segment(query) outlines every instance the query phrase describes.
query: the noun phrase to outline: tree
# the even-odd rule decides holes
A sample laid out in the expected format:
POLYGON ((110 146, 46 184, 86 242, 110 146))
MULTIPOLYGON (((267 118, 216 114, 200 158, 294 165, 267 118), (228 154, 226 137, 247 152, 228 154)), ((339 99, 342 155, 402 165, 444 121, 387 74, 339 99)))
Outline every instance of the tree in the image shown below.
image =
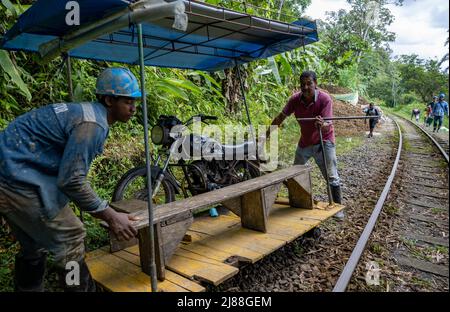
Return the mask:
MULTIPOLYGON (((440 66, 446 62, 450 61, 449 60, 449 53, 447 52, 444 56, 439 63, 439 67, 440 66)), ((448 46, 449 42, 449 38, 448 36, 444 45, 444 46, 448 46)), ((449 66, 447 66, 445 70, 447 73, 449 69, 449 66)), ((446 31, 449 32, 449 30, 446 31)))
POLYGON ((306 8, 311 4, 311 0, 269 0, 265 1, 255 0, 207 0, 204 2, 219 6, 220 6, 242 12, 244 12, 261 17, 291 22, 299 18, 306 8))
MULTIPOLYGON (((331 48, 322 56, 330 65, 326 74, 329 78, 338 76, 341 70, 355 63, 359 65, 364 54, 374 49, 389 49, 389 42, 395 41, 395 34, 387 30, 388 26, 392 24, 394 17, 387 6, 388 0, 346 0, 351 6, 351 11, 341 10, 334 12, 329 12, 327 19, 323 25, 322 37, 325 44, 331 48)), ((403 0, 396 0, 395 5, 401 5, 403 0)))
POLYGON ((441 73, 439 62, 435 60, 425 60, 420 58, 415 54, 411 55, 403 55, 398 58, 398 68, 401 74, 401 84, 405 91, 411 93, 415 93, 425 102, 429 101, 432 96, 449 89, 448 88, 448 74, 441 73))

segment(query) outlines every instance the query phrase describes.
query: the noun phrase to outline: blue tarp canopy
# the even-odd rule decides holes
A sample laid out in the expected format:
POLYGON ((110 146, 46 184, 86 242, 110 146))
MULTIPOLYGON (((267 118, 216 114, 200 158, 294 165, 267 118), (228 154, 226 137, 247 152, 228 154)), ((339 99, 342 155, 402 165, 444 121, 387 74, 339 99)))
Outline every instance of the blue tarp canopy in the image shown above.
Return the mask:
POLYGON ((138 42, 137 29, 134 25, 133 12, 145 9, 155 3, 183 3, 188 20, 187 29, 183 31, 172 28, 175 18, 173 14, 167 14, 157 17, 150 10, 146 11, 142 21, 145 65, 152 66, 215 71, 285 52, 318 41, 317 29, 315 21, 300 19, 291 24, 261 18, 190 0, 153 0, 141 1, 107 0, 98 1, 78 0, 80 25, 67 25, 66 18, 70 10, 66 9, 66 4, 70 1, 60 0, 39 0, 19 17, 18 21, 4 36, 0 46, 4 49, 36 52, 43 56, 48 46, 60 48, 71 39, 82 33, 92 33, 103 19, 108 21, 110 28, 120 24, 119 20, 127 19, 126 25, 110 32, 99 33, 95 38, 79 41, 65 50, 56 50, 68 53, 71 57, 103 61, 111 61, 138 65, 138 42))

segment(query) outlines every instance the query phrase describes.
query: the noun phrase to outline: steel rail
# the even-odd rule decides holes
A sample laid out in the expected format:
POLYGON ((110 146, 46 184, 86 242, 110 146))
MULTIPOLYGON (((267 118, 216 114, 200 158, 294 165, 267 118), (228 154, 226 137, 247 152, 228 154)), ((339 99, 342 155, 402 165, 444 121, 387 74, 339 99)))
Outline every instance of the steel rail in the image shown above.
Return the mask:
POLYGON ((374 209, 364 230, 359 239, 336 284, 332 292, 344 292, 348 285, 355 269, 358 264, 362 254, 373 230, 388 194, 389 194, 391 186, 396 174, 402 150, 403 138, 399 124, 395 120, 391 118, 393 120, 397 127, 399 135, 399 144, 396 159, 392 168, 391 173, 386 183, 382 193, 374 209))

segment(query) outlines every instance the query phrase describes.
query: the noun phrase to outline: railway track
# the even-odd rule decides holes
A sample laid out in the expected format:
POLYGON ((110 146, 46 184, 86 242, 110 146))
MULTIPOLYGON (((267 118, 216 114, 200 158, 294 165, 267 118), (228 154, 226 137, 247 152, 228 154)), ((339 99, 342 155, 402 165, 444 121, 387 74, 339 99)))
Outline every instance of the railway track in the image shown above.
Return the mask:
MULTIPOLYGON (((392 252, 392 257, 401 270, 405 271, 418 280, 433 281, 435 290, 448 290, 449 281, 448 258, 449 237, 448 228, 448 197, 448 141, 434 135, 414 123, 400 117, 392 117, 398 128, 399 140, 398 153, 388 180, 368 222, 334 288, 333 292, 341 292, 345 291, 362 256, 370 236, 376 225, 377 219, 388 196, 395 197, 395 204, 402 207, 397 213, 402 225, 399 231, 398 243, 392 252)), ((396 291, 405 291, 399 286, 396 291)))
POLYGON ((397 200, 405 205, 401 215, 405 222, 402 238, 403 243, 394 252, 394 256, 399 265, 422 280, 431 281, 436 285, 435 289, 448 290, 449 278, 449 271, 448 254, 449 240, 448 223, 449 219, 448 162, 448 141, 405 119, 398 119, 405 133, 405 152, 402 161, 402 171, 399 175, 399 184, 404 187, 398 191, 397 200))

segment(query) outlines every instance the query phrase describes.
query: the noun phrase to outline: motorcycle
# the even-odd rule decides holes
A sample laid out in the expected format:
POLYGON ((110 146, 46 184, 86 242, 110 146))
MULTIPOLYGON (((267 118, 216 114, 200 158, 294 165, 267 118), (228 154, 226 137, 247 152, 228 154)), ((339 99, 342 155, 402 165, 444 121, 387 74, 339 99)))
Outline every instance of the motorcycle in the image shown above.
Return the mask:
MULTIPOLYGON (((154 144, 159 147, 157 154, 151 156, 152 163, 151 168, 152 198, 153 203, 158 204, 168 203, 184 197, 185 198, 204 193, 253 178, 261 175, 259 168, 259 159, 255 154, 255 141, 248 141, 238 145, 224 145, 215 139, 197 134, 184 134, 186 128, 195 121, 200 121, 208 126, 208 120, 215 121, 217 117, 200 114, 193 116, 184 123, 174 116, 161 115, 151 131, 151 139, 154 144), (194 160, 192 156, 197 150, 199 157, 194 160)), ((128 199, 148 200, 146 166, 130 169, 119 181, 113 194, 112 200, 117 201, 128 199)))

